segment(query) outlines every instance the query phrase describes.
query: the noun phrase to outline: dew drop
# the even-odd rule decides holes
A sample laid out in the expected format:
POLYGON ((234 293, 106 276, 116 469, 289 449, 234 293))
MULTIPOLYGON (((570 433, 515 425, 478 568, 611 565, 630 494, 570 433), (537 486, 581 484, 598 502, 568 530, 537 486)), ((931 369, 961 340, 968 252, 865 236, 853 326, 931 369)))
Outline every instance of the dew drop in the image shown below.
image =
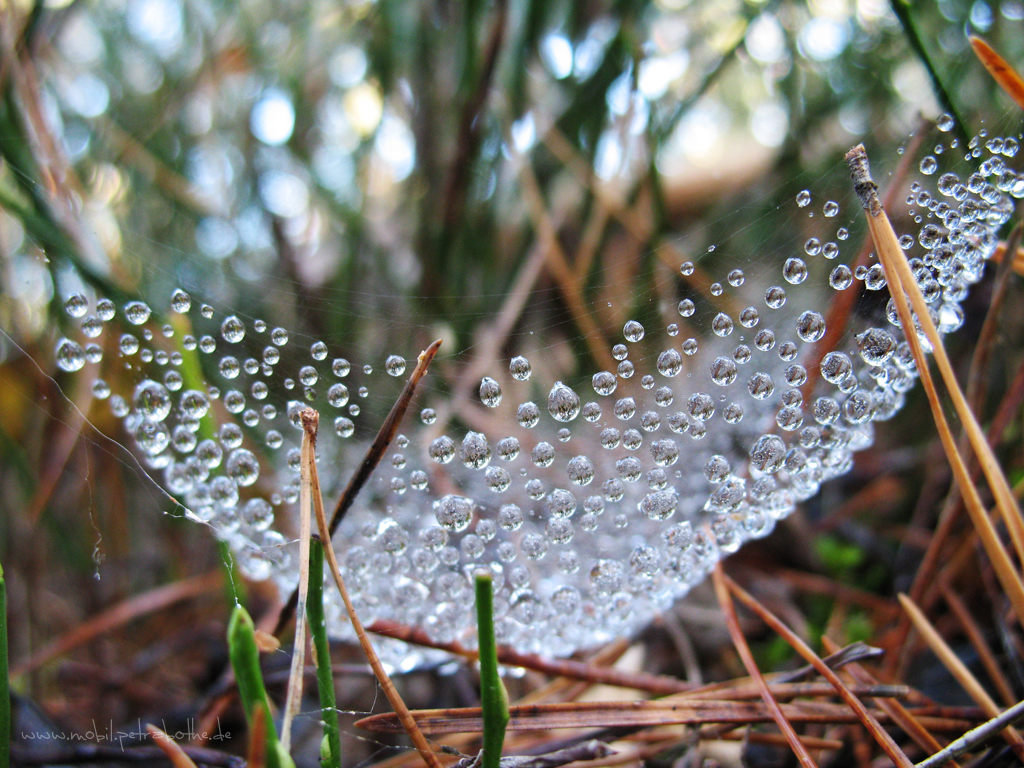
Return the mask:
POLYGON ((838 204, 834 201, 829 200, 824 204, 823 211, 824 216, 828 218, 835 217, 839 212, 840 208, 838 204))
POLYGON ((328 355, 328 347, 323 341, 317 341, 312 344, 310 350, 311 356, 314 360, 319 361, 325 360, 328 355))
POLYGON ((579 455, 574 457, 569 461, 567 470, 570 481, 575 484, 581 486, 588 485, 594 479, 595 473, 595 469, 592 461, 586 455, 579 455))
POLYGON ((689 317, 693 315, 695 310, 695 305, 693 301, 689 299, 684 299, 679 302, 677 309, 680 316, 685 317, 689 317))
POLYGON ((340 408, 344 406, 348 403, 350 395, 347 387, 341 383, 335 383, 329 388, 327 396, 329 404, 336 408, 340 408))
POLYGON ((224 340, 230 343, 237 343, 243 340, 245 333, 245 326, 237 316, 232 315, 225 319, 221 326, 221 335, 224 340))
POLYGON ((724 337, 728 336, 733 332, 734 326, 732 319, 726 314, 719 312, 712 321, 712 330, 717 336, 724 337))
POLYGON ((617 386, 617 377, 611 373, 604 370, 593 375, 592 380, 592 385, 595 392, 599 395, 606 396, 612 394, 615 390, 617 386))
POLYGON ((826 330, 825 321, 820 313, 809 310, 802 313, 797 320, 796 329, 799 337, 806 342, 815 342, 821 339, 824 335, 826 330))
POLYGON ((457 532, 465 530, 469 525, 472 517, 473 505, 471 500, 464 497, 448 494, 433 503, 433 509, 436 520, 443 529, 457 532))
POLYGON ((502 397, 502 391, 500 386, 497 381, 489 377, 484 377, 481 381, 479 389, 480 398, 483 404, 490 408, 495 408, 501 403, 502 397))
POLYGON ((72 372, 80 370, 85 365, 85 353, 82 347, 78 343, 64 337, 58 342, 55 353, 56 363, 61 370, 68 372, 72 372))
POLYGON ((848 266, 842 264, 835 267, 830 274, 829 282, 831 287, 836 290, 844 290, 852 285, 853 277, 852 273, 848 266))
POLYGON ((288 333, 284 328, 276 327, 271 332, 270 337, 273 344, 279 347, 287 344, 289 337, 288 333))
POLYGON ((172 399, 167 389, 160 383, 147 379, 140 383, 134 391, 133 400, 134 406, 145 419, 153 421, 161 421, 169 415, 172 407, 172 399))
POLYGON ((786 293, 784 289, 779 286, 771 286, 766 290, 765 297, 765 302, 768 307, 772 309, 779 309, 786 303, 786 293))
POLYGON ((151 312, 150 308, 145 303, 138 301, 131 301, 124 308, 125 315, 129 322, 135 325, 141 325, 149 319, 151 312))
POLYGON ((810 191, 805 189, 799 192, 796 196, 796 202, 799 208, 803 208, 811 204, 812 198, 810 191))
POLYGON ((231 452, 225 466, 226 474, 239 486, 249 486, 256 482, 259 476, 260 469, 258 460, 252 452, 246 449, 239 448, 231 452))
POLYGON ((456 449, 454 441, 446 435, 442 435, 431 442, 428 449, 428 453, 433 460, 440 464, 446 464, 452 461, 455 455, 456 449))
POLYGON ((397 377, 403 375, 406 369, 406 361, 403 357, 396 355, 390 355, 385 362, 385 369, 390 376, 397 377))
POLYGON ((534 402, 526 402, 519 405, 516 415, 517 424, 525 428, 532 428, 536 426, 539 421, 540 413, 539 407, 534 402))
MULTIPOLYGON (((793 257, 788 259, 785 263, 783 269, 783 275, 786 281, 793 285, 797 285, 802 283, 806 280, 808 272, 806 264, 802 259, 793 257)), ((816 239, 812 239, 816 243, 816 247, 812 247, 816 252, 820 252, 820 244, 816 239)))
POLYGON ((477 469, 482 469, 488 465, 492 454, 486 436, 482 433, 469 431, 464 438, 460 450, 460 459, 466 468, 477 469))
POLYGON ((532 368, 528 358, 521 356, 516 356, 511 359, 509 366, 510 375, 517 381, 525 381, 529 380, 532 373, 532 368))
POLYGON ((428 425, 435 423, 437 419, 437 412, 432 408, 423 408, 420 413, 420 419, 423 424, 428 425))
POLYGON ((88 302, 85 296, 80 293, 74 293, 68 297, 64 304, 65 311, 71 318, 81 318, 85 316, 88 310, 88 302))
POLYGON ((560 422, 570 422, 578 416, 580 409, 580 398, 574 391, 561 382, 556 382, 549 394, 548 401, 548 411, 553 418, 560 422))
POLYGON ((130 356, 136 354, 140 348, 139 340, 131 334, 126 333, 121 336, 119 340, 119 348, 122 354, 126 356, 130 356))
POLYGON ((720 386, 727 386, 733 383, 737 376, 737 366, 734 360, 723 356, 718 356, 711 366, 711 373, 713 382, 720 386))
POLYGON ((928 175, 932 175, 938 170, 938 163, 935 157, 928 155, 921 160, 919 168, 922 174, 928 175))
POLYGON ((187 313, 191 308, 192 301, 190 296, 181 289, 175 289, 172 294, 170 304, 172 310, 177 313, 187 313))
POLYGON ((643 339, 645 332, 643 325, 634 320, 630 320, 625 323, 623 330, 623 334, 627 341, 633 342, 637 342, 643 339))
POLYGON ((676 377, 682 372, 682 359, 678 351, 674 349, 668 349, 660 352, 657 362, 657 367, 658 371, 662 376, 669 377, 676 377))

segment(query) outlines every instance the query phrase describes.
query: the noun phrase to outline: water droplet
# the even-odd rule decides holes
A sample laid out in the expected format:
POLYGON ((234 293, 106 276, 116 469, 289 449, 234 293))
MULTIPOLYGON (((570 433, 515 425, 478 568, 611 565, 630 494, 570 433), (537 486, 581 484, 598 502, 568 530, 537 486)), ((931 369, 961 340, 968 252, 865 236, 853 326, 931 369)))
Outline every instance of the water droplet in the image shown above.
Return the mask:
POLYGON ((787 449, 783 440, 775 435, 762 435, 755 443, 750 452, 751 463, 758 470, 767 474, 778 472, 783 466, 787 449))
POLYGON ((831 287, 837 290, 844 290, 852 285, 853 276, 848 266, 842 264, 835 267, 831 272, 829 280, 831 287))
POLYGON ((799 192, 796 196, 796 202, 799 208, 803 208, 811 204, 812 198, 810 191, 805 189, 799 192))
POLYGON ((932 175, 938 170, 938 163, 935 157, 928 155, 922 159, 919 167, 922 174, 928 175, 932 175))
POLYGON ((287 344, 289 337, 288 333, 284 328, 276 327, 271 332, 270 337, 273 344, 279 347, 287 344))
POLYGON ((695 305, 693 301, 689 299, 682 299, 678 305, 678 312, 681 317, 689 317, 693 315, 695 310, 695 305))
POLYGON ((542 441, 535 446, 531 453, 531 458, 535 466, 542 468, 550 466, 553 462, 555 457, 555 452, 554 448, 550 443, 542 441))
POLYGON ((224 340, 230 343, 237 343, 243 341, 245 334, 245 326, 237 316, 232 315, 225 319, 221 326, 221 335, 224 340))
POLYGON ((81 318, 85 316, 88 310, 88 301, 85 296, 80 293, 74 293, 67 298, 64 304, 65 311, 71 318, 81 318))
POLYGON ((385 362, 385 369, 389 375, 396 377, 403 375, 406 368, 406 361, 404 358, 397 355, 390 355, 385 362))
POLYGON ((734 325, 732 320, 727 314, 719 312, 712 321, 712 329, 715 334, 721 337, 725 337, 733 333, 734 325))
POLYGON ((521 356, 516 356, 510 360, 509 369, 510 374, 516 381, 525 381, 529 380, 532 373, 532 368, 528 358, 521 356))
POLYGON ((520 444, 517 438, 513 437, 505 437, 500 440, 496 446, 498 455, 502 460, 512 462, 519 456, 520 450, 520 444))
POLYGON ((479 393, 481 401, 484 405, 490 408, 495 408, 501 403, 502 397, 502 391, 500 386, 497 381, 489 377, 484 377, 481 381, 479 389, 479 393))
POLYGON ((485 481, 488 487, 492 492, 499 493, 505 492, 509 487, 511 483, 511 478, 509 474, 505 469, 494 466, 489 466, 485 473, 485 481))
POLYGON ((466 468, 481 469, 489 464, 491 457, 491 449, 485 435, 481 433, 469 431, 464 438, 460 450, 460 459, 466 468))
POLYGON ((191 297, 185 292, 180 289, 175 289, 172 294, 171 299, 171 309, 177 313, 187 313, 191 308, 191 297))
POLYGON ((797 320, 796 328, 799 337, 806 342, 815 342, 819 340, 824 336, 826 329, 824 318, 817 312, 808 310, 802 313, 797 320))
MULTIPOLYGON (((432 441, 428 449, 428 453, 435 462, 442 464, 447 464, 454 458, 456 447, 454 441, 446 435, 442 435, 432 441)), ((486 444, 486 437, 484 441, 486 444)))
POLYGON ((723 455, 712 455, 705 464, 703 471, 706 478, 713 484, 719 484, 725 481, 731 472, 731 467, 729 462, 723 455))
POLYGON ((727 276, 727 280, 732 287, 739 287, 743 285, 745 281, 745 276, 743 271, 739 269, 734 269, 729 272, 727 276))
POLYGON ((172 405, 172 399, 167 389, 160 383, 147 379, 140 383, 134 391, 133 400, 134 406, 145 419, 153 421, 162 421, 169 415, 172 405))
POLYGON ((633 342, 637 342, 643 339, 645 332, 644 328, 638 321, 630 320, 625 323, 623 330, 623 334, 627 341, 633 342))
POLYGON ((786 303, 786 293, 784 289, 778 286, 771 286, 766 290, 765 297, 765 302, 768 307, 772 309, 779 309, 786 303))
POLYGON ((126 356, 130 356, 136 354, 140 348, 139 340, 131 334, 126 333, 121 336, 119 340, 119 348, 122 354, 126 356))
POLYGON ((536 426, 539 421, 540 411, 537 405, 532 402, 525 402, 518 406, 516 417, 517 423, 524 428, 532 428, 536 426))
POLYGON ((714 402, 710 395, 703 393, 696 393, 688 399, 687 404, 688 410, 691 416, 701 421, 707 421, 714 415, 714 402))
MULTIPOLYGON (((354 433, 355 426, 352 420, 343 416, 335 417, 334 424, 334 430, 339 437, 346 438, 351 437, 354 433)), ((451 455, 454 456, 454 445, 452 445, 452 450, 451 455)), ((433 452, 431 457, 437 459, 433 452)))
POLYGON ((58 343, 55 352, 56 364, 62 370, 68 372, 74 372, 79 370, 85 365, 85 353, 82 347, 78 343, 66 338, 62 338, 58 343))
POLYGON ((131 301, 124 308, 125 315, 129 322, 135 325, 142 325, 149 319, 151 312, 150 308, 145 303, 138 301, 131 301))
POLYGON ((556 382, 549 394, 548 401, 548 411, 553 418, 560 422, 568 422, 573 420, 578 416, 580 408, 580 398, 574 391, 560 382, 556 382))
POLYGON ((840 207, 835 201, 830 201, 825 202, 823 209, 823 213, 825 217, 830 218, 835 217, 839 213, 840 207))
POLYGON ((612 394, 615 390, 617 386, 617 379, 615 375, 606 371, 602 371, 593 375, 592 380, 592 384, 593 388, 598 395, 606 396, 612 394))
POLYGON ((735 381, 737 374, 737 365, 732 359, 722 356, 718 356, 711 366, 711 373, 713 381, 720 386, 727 386, 735 381))
POLYGON ((764 372, 757 372, 751 376, 748 382, 748 390, 751 396, 758 400, 765 400, 773 394, 775 387, 774 382, 771 376, 764 372))
POLYGON ((209 305, 203 304, 200 309, 200 312, 203 317, 207 319, 212 319, 214 315, 214 311, 213 307, 209 305))
POLYGON ((839 384, 852 373, 852 363, 850 359, 846 354, 839 352, 829 352, 822 360, 820 367, 823 378, 830 383, 835 384, 839 384))
POLYGON ((682 359, 679 353, 674 349, 668 349, 660 352, 657 362, 657 369, 662 376, 669 377, 676 377, 682 372, 682 359))
POLYGON ((457 532, 465 530, 469 525, 472 518, 473 504, 471 500, 464 497, 448 494, 433 503, 433 512, 438 523, 443 529, 457 532))
POLYGON ((683 277, 693 275, 694 269, 694 264, 690 261, 685 261, 680 266, 680 273, 683 277))
MULTIPOLYGON (((787 282, 794 285, 801 284, 806 280, 808 272, 806 264, 801 258, 788 258, 783 267, 783 275, 787 282)), ((817 251, 820 252, 820 244, 818 244, 817 251)))
POLYGON ((577 485, 582 486, 588 485, 594 479, 595 473, 595 469, 592 461, 587 456, 579 455, 574 457, 569 461, 567 470, 570 481, 577 485))
POLYGON ((258 480, 260 470, 259 463, 254 454, 248 450, 240 448, 231 452, 225 466, 226 473, 238 486, 250 486, 258 480))
POLYGON ((946 113, 944 113, 939 115, 936 121, 936 125, 941 132, 950 132, 955 126, 955 122, 952 116, 946 113))
POLYGON ((872 328, 858 335, 856 341, 859 353, 862 359, 870 365, 877 366, 882 365, 891 358, 896 351, 897 347, 896 339, 889 332, 882 329, 872 328))
POLYGON ((436 411, 432 408, 425 408, 421 410, 420 415, 421 422, 427 425, 435 423, 437 418, 436 411))
POLYGON ((522 527, 524 520, 523 514, 520 508, 514 504, 506 504, 501 507, 498 514, 498 524, 504 531, 515 531, 522 527))

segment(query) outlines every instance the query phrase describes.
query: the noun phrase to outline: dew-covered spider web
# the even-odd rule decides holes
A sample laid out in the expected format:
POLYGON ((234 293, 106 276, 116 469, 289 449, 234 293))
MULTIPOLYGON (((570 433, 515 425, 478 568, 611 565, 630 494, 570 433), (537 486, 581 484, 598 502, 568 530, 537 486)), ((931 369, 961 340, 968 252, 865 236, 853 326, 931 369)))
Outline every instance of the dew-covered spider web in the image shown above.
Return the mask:
MULTIPOLYGON (((499 331, 507 295, 486 297, 496 312, 478 317, 479 332, 469 344, 442 350, 382 463, 335 534, 335 545, 357 611, 367 625, 381 619, 423 628, 434 641, 475 644, 471 574, 484 567, 494 574, 498 641, 526 652, 561 655, 636 631, 698 584, 720 559, 771 530, 824 483, 851 470, 857 452, 873 444, 876 425, 896 415, 916 380, 915 365, 886 288, 883 270, 864 243, 862 218, 837 155, 834 172, 781 201, 788 227, 750 249, 739 235, 699 245, 685 232, 654 254, 642 296, 625 298, 631 312, 614 337, 585 332, 555 289, 531 286, 531 305, 542 310, 499 331)), ((229 546, 243 575, 275 581, 285 595, 295 587, 300 411, 309 405, 320 411, 319 467, 330 507, 359 462, 421 348, 446 328, 408 320, 401 297, 354 289, 345 296, 346 311, 391 305, 373 352, 348 353, 354 345, 248 313, 245 302, 225 307, 201 282, 153 266, 145 280, 168 285, 164 301, 120 300, 84 286, 62 297, 69 325, 54 345, 56 365, 65 373, 88 378, 94 399, 120 422, 120 434, 153 481, 229 546)), ((942 333, 955 332, 964 322, 962 303, 981 276, 1024 184, 1014 168, 1017 138, 978 135, 963 147, 945 115, 928 135, 893 204, 904 250, 942 333)), ((351 634, 339 600, 332 599, 327 614, 337 636, 351 634)), ((398 643, 384 650, 392 663, 414 665, 417 655, 398 643)), ((742 209, 728 215, 732 232, 756 225, 742 209)), ((599 269, 596 282, 613 283, 615 274, 599 269)))

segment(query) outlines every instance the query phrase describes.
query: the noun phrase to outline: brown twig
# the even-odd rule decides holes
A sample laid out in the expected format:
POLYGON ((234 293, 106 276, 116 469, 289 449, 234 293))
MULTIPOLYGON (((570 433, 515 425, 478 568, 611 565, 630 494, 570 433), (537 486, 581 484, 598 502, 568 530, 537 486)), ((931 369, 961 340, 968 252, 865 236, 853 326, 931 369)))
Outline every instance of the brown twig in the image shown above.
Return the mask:
POLYGON ((713 582, 717 598, 723 611, 732 642, 745 667, 760 689, 761 697, 771 716, 784 735, 790 748, 804 768, 816 768, 816 764, 805 747, 799 740, 791 721, 792 713, 788 716, 780 703, 776 700, 755 661, 741 629, 728 584, 720 563, 712 571, 713 582))
MULTIPOLYGON (((441 344, 441 340, 436 340, 420 353, 416 365, 394 405, 382 424, 376 436, 367 451, 360 465, 341 495, 330 521, 328 532, 325 536, 325 545, 345 515, 383 457, 394 438, 402 419, 409 407, 418 384, 426 372, 441 344)), ((277 621, 273 634, 280 635, 291 619, 297 606, 298 596, 297 586, 282 609, 277 621)))

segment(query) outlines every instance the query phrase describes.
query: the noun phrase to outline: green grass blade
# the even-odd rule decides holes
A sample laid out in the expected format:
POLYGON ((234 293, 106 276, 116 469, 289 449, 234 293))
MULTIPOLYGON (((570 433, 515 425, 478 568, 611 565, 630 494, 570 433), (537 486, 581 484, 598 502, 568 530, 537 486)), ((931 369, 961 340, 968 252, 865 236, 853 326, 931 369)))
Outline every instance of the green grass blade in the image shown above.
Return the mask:
POLYGON ((329 753, 325 755, 321 747, 321 763, 324 768, 340 768, 340 728, 337 714, 334 681, 331 666, 331 658, 323 606, 323 562, 324 554, 323 545, 319 538, 314 536, 310 542, 310 550, 309 583, 307 595, 307 618, 313 639, 319 691, 326 746, 329 753))
POLYGON ((483 751, 481 768, 499 768, 506 729, 509 719, 509 705, 507 692, 499 674, 494 625, 492 577, 490 571, 478 571, 475 578, 483 726, 483 751))
POLYGON ((294 764, 288 755, 281 750, 273 721, 270 715, 272 711, 260 668, 259 653, 255 638, 255 626, 250 616, 242 605, 236 605, 228 627, 228 637, 229 653, 243 707, 250 727, 257 702, 266 714, 265 730, 266 736, 266 763, 269 768, 293 768, 294 764))

